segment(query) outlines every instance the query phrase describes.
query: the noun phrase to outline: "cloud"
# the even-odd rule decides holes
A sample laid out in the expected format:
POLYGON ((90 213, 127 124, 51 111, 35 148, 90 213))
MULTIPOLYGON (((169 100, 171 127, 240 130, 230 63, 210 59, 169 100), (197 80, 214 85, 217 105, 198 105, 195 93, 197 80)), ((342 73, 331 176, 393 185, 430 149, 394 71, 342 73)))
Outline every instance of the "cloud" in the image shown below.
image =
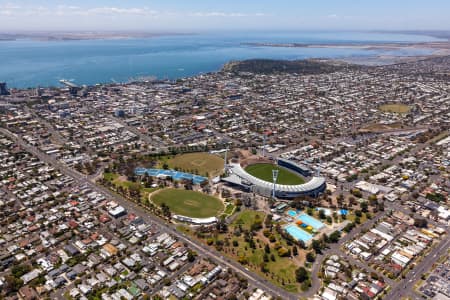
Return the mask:
POLYGON ((192 12, 194 13, 190 13, 187 15, 194 17, 258 17, 267 16, 263 13, 253 13, 251 14, 247 13, 233 12, 229 13, 225 12, 192 12))
POLYGON ((149 9, 150 8, 143 7, 145 8, 129 8, 107 7, 96 7, 98 8, 93 8, 86 10, 87 15, 88 14, 92 14, 97 15, 95 14, 108 15, 132 15, 153 16, 157 15, 160 13, 158 11, 149 9))
POLYGON ((159 12, 155 10, 152 10, 146 7, 132 7, 128 8, 110 7, 101 7, 83 8, 76 6, 59 5, 54 7, 38 6, 28 6, 22 7, 10 4, 0 4, 0 15, 5 15, 17 17, 30 16, 96 16, 94 15, 105 16, 130 15, 153 16, 157 15, 159 12))
POLYGON ((151 17, 162 16, 169 16, 206 18, 210 17, 227 18, 262 17, 267 15, 259 12, 255 13, 231 12, 212 11, 196 12, 189 12, 171 11, 162 12, 145 7, 107 7, 109 6, 100 7, 82 8, 78 6, 59 5, 54 7, 36 6, 30 6, 22 7, 11 4, 0 4, 0 15, 5 15, 18 17, 29 16, 113 16, 130 16, 130 15, 151 17))
POLYGON ((0 4, 0 10, 11 10, 20 9, 21 7, 13 3, 3 3, 5 4, 0 4))

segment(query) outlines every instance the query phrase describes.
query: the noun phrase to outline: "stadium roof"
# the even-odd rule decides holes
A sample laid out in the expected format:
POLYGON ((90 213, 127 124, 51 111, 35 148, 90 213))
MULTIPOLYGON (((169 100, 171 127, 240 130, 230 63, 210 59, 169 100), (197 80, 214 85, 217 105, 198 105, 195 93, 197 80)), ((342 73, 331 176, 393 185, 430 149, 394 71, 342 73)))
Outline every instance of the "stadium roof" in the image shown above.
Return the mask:
MULTIPOLYGON (((297 185, 286 185, 276 184, 275 189, 282 192, 306 192, 315 190, 321 187, 325 182, 325 177, 313 177, 311 180, 303 184, 297 185)), ((232 174, 236 175, 242 179, 249 181, 251 184, 256 185, 263 188, 272 189, 274 183, 265 181, 254 176, 248 173, 244 170, 240 164, 229 164, 229 169, 232 174)))
POLYGON ((303 164, 299 164, 287 159, 279 158, 276 160, 281 161, 287 163, 304 170, 306 171, 310 171, 310 168, 307 166, 303 164))

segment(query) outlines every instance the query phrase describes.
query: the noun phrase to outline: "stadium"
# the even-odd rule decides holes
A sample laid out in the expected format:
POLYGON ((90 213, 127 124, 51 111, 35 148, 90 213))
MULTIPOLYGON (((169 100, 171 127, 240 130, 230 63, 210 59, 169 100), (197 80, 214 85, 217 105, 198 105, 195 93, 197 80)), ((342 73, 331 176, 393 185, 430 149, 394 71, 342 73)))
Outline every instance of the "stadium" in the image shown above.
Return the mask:
MULTIPOLYGON (((273 191, 276 198, 283 199, 292 199, 303 196, 317 197, 326 190, 326 181, 324 177, 318 176, 312 176, 309 181, 301 184, 291 185, 274 183, 270 181, 266 181, 248 173, 240 163, 230 163, 227 167, 228 176, 221 180, 230 185, 241 189, 248 192, 253 192, 268 197, 272 196, 273 191)), ((275 167, 285 169, 292 173, 293 176, 300 175, 303 177, 311 176, 311 171, 306 167, 285 159, 277 158, 275 167)))

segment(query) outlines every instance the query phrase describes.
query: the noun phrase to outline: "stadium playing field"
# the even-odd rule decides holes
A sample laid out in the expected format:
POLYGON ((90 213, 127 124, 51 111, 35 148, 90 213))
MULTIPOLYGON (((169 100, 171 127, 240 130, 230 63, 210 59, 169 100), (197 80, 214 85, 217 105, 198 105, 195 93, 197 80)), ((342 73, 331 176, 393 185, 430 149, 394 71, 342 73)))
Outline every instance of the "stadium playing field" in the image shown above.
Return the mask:
POLYGON ((221 200, 211 196, 194 191, 169 188, 158 191, 151 195, 151 201, 159 206, 164 203, 169 207, 172 213, 193 218, 204 218, 216 216, 225 209, 221 200))
POLYGON ((213 176, 217 176, 221 174, 223 170, 224 165, 224 161, 221 157, 207 153, 192 153, 176 155, 175 157, 168 160, 167 163, 169 168, 173 169, 177 168, 185 172, 192 173, 198 173, 198 175, 207 176, 205 175, 213 176))
POLYGON ((277 180, 277 184, 290 185, 296 185, 303 184, 305 181, 300 176, 289 171, 283 168, 276 165, 265 163, 257 164, 250 165, 245 168, 245 171, 254 176, 265 181, 272 182, 272 170, 275 169, 279 170, 279 172, 277 180))

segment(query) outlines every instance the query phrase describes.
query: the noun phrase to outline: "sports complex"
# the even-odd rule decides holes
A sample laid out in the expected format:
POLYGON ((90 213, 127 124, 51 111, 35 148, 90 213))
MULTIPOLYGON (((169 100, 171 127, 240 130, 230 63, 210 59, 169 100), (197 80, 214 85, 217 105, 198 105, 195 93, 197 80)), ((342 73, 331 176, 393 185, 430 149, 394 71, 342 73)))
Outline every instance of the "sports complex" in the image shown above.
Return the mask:
POLYGON ((193 184, 200 184, 205 182, 209 179, 208 178, 201 176, 193 174, 178 171, 172 170, 156 169, 136 168, 134 173, 138 176, 141 176, 146 174, 153 177, 160 178, 167 178, 169 177, 177 181, 188 180, 192 180, 193 184))
POLYGON ((232 163, 227 166, 228 176, 221 179, 228 184, 249 192, 253 192, 261 195, 269 197, 274 193, 275 197, 282 199, 293 199, 302 196, 307 196, 316 197, 325 191, 326 187, 326 181, 324 177, 318 176, 312 176, 308 181, 304 182, 304 177, 311 176, 311 171, 307 168, 286 159, 278 158, 275 164, 269 162, 251 164, 247 166, 243 166, 239 163, 232 163), (271 178, 272 168, 278 171, 278 176, 275 184, 271 178))

